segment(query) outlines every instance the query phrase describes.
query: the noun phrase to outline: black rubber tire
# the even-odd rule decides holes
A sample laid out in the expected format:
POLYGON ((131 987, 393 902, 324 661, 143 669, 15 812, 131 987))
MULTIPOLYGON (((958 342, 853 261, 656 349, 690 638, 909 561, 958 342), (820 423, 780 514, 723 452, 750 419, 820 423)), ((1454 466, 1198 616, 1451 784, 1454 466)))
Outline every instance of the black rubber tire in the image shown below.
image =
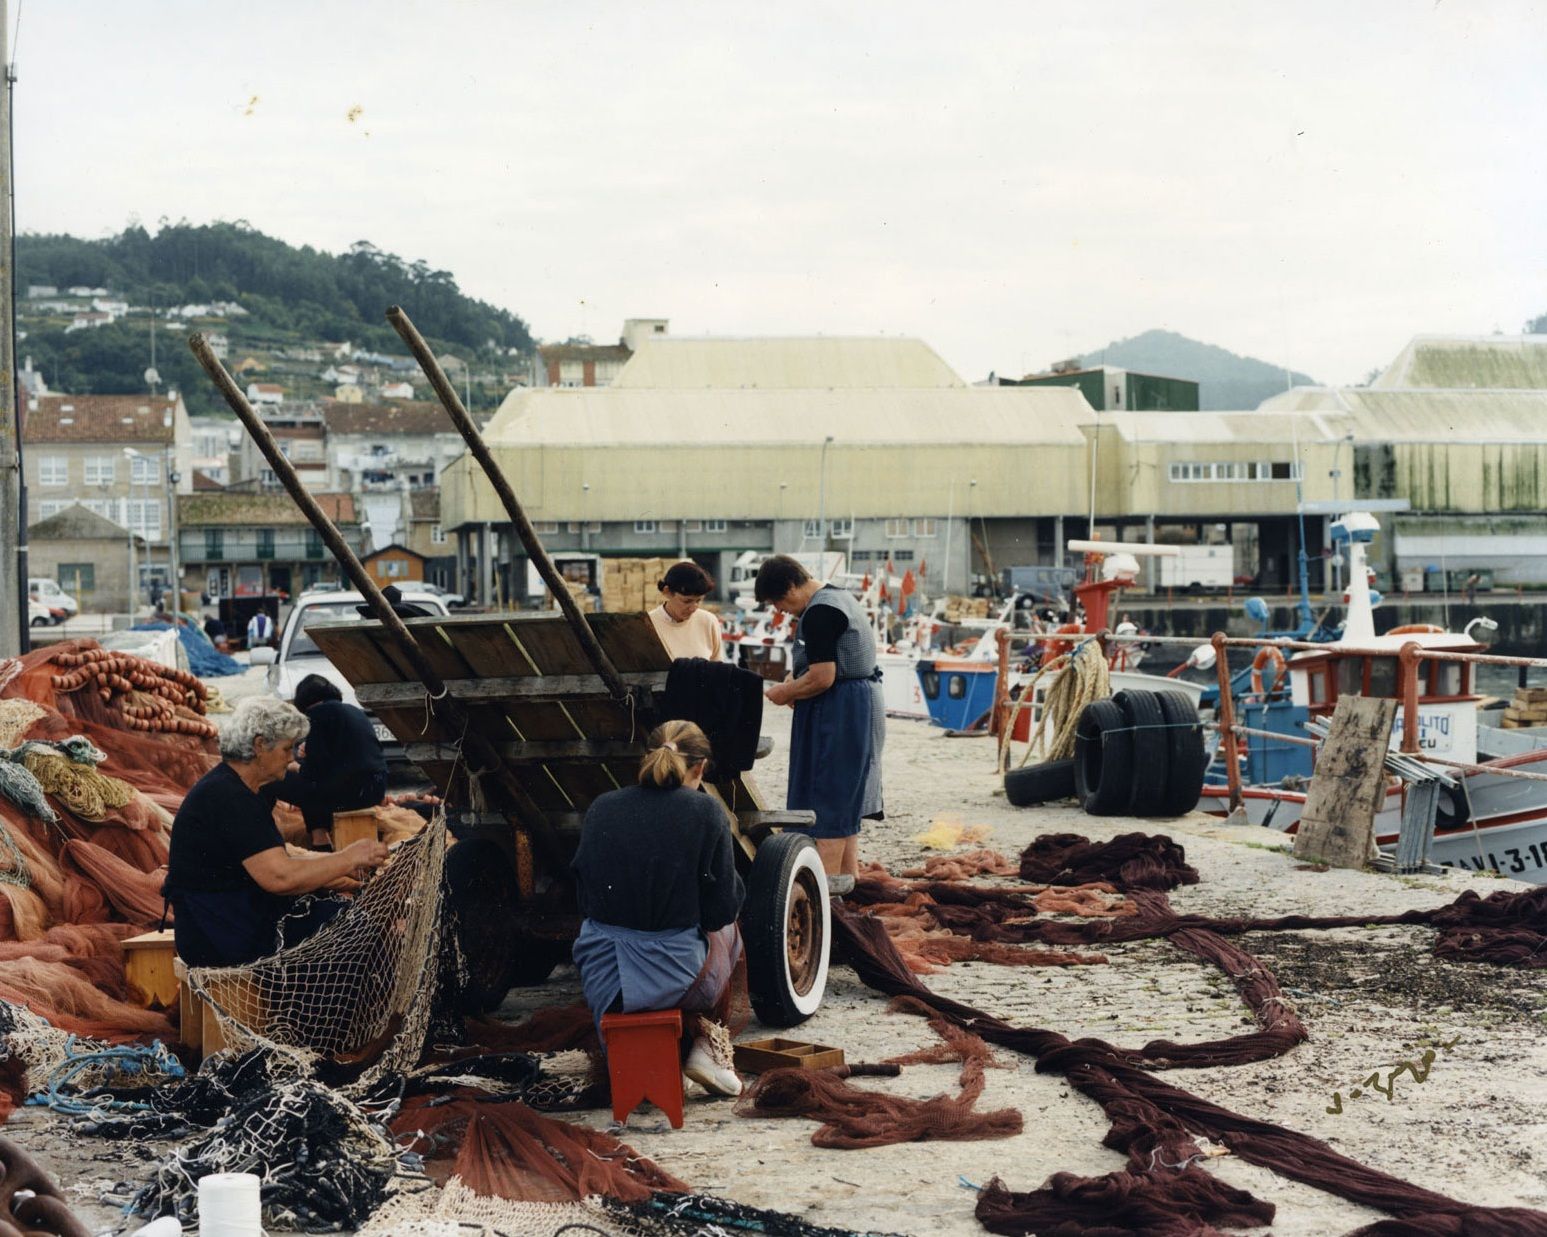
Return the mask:
POLYGON ((1181 692, 1163 691, 1155 693, 1167 726, 1168 766, 1164 794, 1155 815, 1174 818, 1195 809, 1200 799, 1208 761, 1202 728, 1194 702, 1181 692))
POLYGON ((1073 758, 1031 765, 1006 771, 1004 778, 1005 795, 1009 803, 1020 808, 1075 797, 1076 791, 1073 758))
POLYGON ((750 873, 740 920, 746 954, 749 997, 755 1015, 763 1026, 781 1028, 796 1025, 815 1013, 825 994, 832 937, 831 912, 825 876, 815 843, 799 832, 785 831, 769 837, 759 846, 750 873))
POLYGON ((1086 706, 1077 724, 1074 754, 1076 794, 1086 812, 1095 815, 1112 815, 1126 812, 1132 797, 1132 733, 1121 708, 1110 700, 1099 700, 1086 706))
MULTIPOLYGON (((1470 801, 1464 785, 1452 790, 1440 785, 1437 792, 1435 828, 1440 829, 1451 829, 1469 825, 1471 818, 1470 801)), ((1457 774, 1458 780, 1465 775, 1457 774)))
POLYGON ((1113 702, 1121 708, 1127 724, 1132 730, 1132 791, 1127 810, 1134 815, 1149 816, 1158 814, 1166 790, 1169 748, 1164 716, 1156 692, 1135 689, 1120 691, 1114 695, 1113 702))
POLYGON ((468 973, 457 1003, 460 1012, 483 1013, 497 1008, 517 981, 517 920, 520 898, 516 875, 507 856, 494 841, 473 837, 448 848, 445 861, 445 880, 457 934, 468 973))

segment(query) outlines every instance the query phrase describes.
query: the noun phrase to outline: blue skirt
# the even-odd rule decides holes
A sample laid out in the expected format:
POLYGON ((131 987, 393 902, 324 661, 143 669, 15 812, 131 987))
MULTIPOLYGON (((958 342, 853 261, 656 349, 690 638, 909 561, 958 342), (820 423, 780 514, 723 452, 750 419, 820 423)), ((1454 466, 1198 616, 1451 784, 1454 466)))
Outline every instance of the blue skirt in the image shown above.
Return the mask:
POLYGON ((882 812, 881 759, 885 735, 885 697, 880 679, 840 680, 823 694, 795 703, 792 727, 787 806, 790 810, 814 810, 817 824, 806 833, 816 839, 839 839, 859 834, 861 819, 882 812))

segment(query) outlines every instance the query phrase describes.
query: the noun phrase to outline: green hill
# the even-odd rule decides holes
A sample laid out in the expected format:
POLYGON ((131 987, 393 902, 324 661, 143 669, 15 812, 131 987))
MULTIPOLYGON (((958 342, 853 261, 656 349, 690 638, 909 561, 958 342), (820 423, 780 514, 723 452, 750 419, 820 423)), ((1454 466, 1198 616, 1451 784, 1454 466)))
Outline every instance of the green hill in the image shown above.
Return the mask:
POLYGON ((1200 407, 1205 410, 1248 410, 1291 385, 1316 385, 1313 378, 1261 360, 1240 356, 1220 347, 1199 342, 1170 331, 1151 330, 1131 338, 1113 342, 1102 349, 1085 354, 1079 359, 1086 365, 1105 364, 1146 373, 1193 380, 1200 382, 1200 407))
MULTIPOLYGON (((233 353, 326 341, 347 341, 362 349, 401 356, 407 351, 382 317, 387 306, 401 304, 437 351, 491 364, 513 349, 528 354, 535 346, 525 321, 508 311, 461 294, 451 273, 406 260, 362 240, 340 255, 291 245, 258 232, 242 222, 203 225, 168 224, 153 235, 137 225, 101 241, 51 234, 24 234, 16 240, 16 281, 20 326, 27 336, 19 345, 55 388, 81 393, 130 393, 144 390, 143 373, 148 363, 149 315, 142 309, 234 301, 248 312, 240 317, 189 320, 188 326, 218 330, 230 338, 233 353), (30 310, 25 291, 32 285, 101 287, 142 310, 108 326, 68 332, 69 318, 30 310)), ((157 366, 165 383, 182 390, 192 409, 209 410, 218 400, 182 340, 158 331, 157 366)))

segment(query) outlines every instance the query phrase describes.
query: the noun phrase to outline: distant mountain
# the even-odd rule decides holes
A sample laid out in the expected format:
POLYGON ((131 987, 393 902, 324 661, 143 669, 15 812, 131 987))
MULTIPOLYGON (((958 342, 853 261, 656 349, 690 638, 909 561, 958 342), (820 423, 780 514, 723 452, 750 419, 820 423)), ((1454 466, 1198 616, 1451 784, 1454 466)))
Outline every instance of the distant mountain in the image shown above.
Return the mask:
POLYGON ((1258 359, 1240 356, 1220 347, 1196 341, 1171 331, 1153 330, 1116 342, 1079 358, 1084 365, 1104 364, 1146 373, 1193 380, 1200 383, 1200 407, 1205 410, 1248 410, 1291 385, 1315 385, 1314 378, 1258 359))

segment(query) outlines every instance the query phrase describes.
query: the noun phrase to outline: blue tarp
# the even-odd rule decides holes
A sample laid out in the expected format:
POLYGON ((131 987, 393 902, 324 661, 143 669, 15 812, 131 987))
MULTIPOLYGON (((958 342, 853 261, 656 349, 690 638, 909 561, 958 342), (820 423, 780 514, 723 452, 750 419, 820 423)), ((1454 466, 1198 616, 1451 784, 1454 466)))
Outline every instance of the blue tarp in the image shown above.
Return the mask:
MULTIPOLYGON (((221 677, 243 673, 245 668, 242 664, 229 656, 218 651, 203 634, 185 625, 178 628, 178 636, 187 656, 191 672, 200 678, 221 677)), ((166 631, 172 624, 162 622, 136 624, 131 630, 138 631, 166 631)))

